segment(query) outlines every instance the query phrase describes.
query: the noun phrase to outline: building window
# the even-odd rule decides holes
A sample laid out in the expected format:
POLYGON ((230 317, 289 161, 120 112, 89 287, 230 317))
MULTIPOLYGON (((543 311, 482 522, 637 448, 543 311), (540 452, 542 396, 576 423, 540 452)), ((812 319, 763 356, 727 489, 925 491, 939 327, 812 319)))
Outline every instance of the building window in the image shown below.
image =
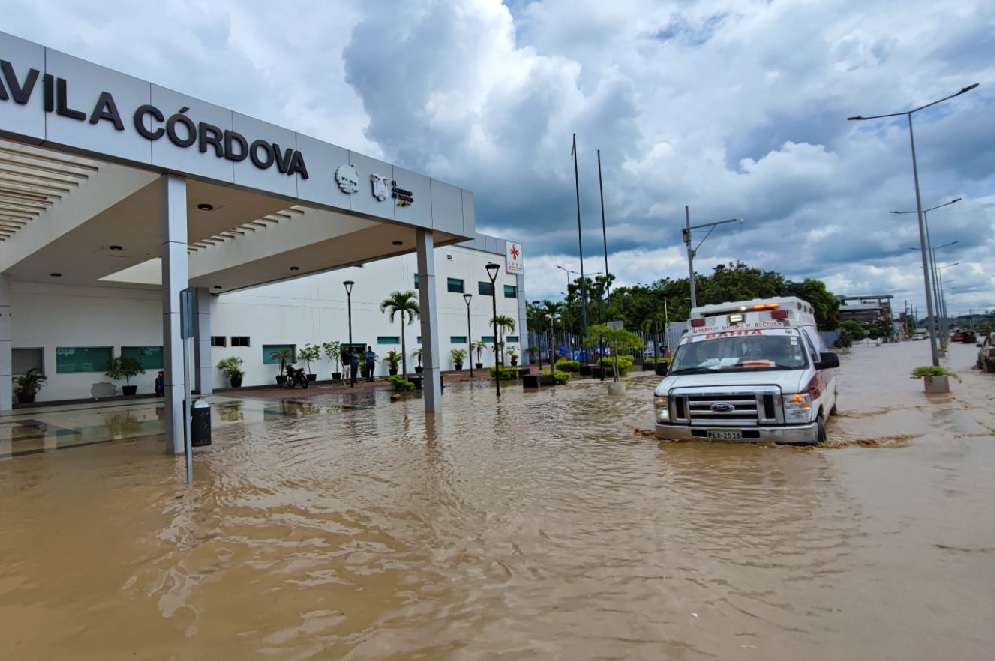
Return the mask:
POLYGON ((467 344, 467 336, 451 336, 449 341, 453 344, 467 344))
POLYGON ((113 357, 112 347, 56 347, 56 373, 87 373, 106 372, 113 357))
POLYGON ((515 343, 519 342, 519 337, 517 336, 512 336, 510 335, 505 337, 505 341, 509 343, 515 343))
POLYGON ((263 364, 274 365, 279 365, 281 361, 280 357, 275 357, 274 354, 277 354, 285 350, 289 351, 290 356, 287 362, 294 362, 296 358, 296 344, 277 344, 267 345, 263 344, 263 364))
POLYGON ((416 343, 421 344, 422 342, 422 336, 418 336, 416 339, 416 343))
POLYGON ((482 296, 491 296, 493 293, 493 287, 492 283, 488 282, 478 281, 478 294, 482 296))
POLYGON ((482 343, 487 344, 493 344, 494 342, 494 337, 492 336, 482 336, 481 341, 482 343))
POLYGON ((464 293, 464 281, 460 279, 451 278, 447 278, 447 282, 448 292, 457 293, 464 293))
POLYGON ((44 352, 43 348, 13 348, 11 352, 12 364, 12 375, 21 375, 25 374, 32 369, 37 369, 44 374, 44 352))
POLYGON ((247 336, 232 336, 230 343, 232 347, 250 347, 250 338, 247 336))
POLYGON ((121 346, 121 356, 124 358, 132 358, 138 360, 144 370, 158 370, 164 368, 163 346, 121 346))
POLYGON ((224 336, 212 336, 211 341, 211 347, 227 347, 227 338, 224 336))
POLYGON ((400 336, 377 336, 377 345, 395 345, 400 343, 400 336))
POLYGON ((504 297, 507 298, 513 298, 511 299, 517 298, 517 286, 504 285, 504 297))
POLYGON ((419 288, 419 276, 416 272, 413 277, 413 285, 416 290, 419 288))

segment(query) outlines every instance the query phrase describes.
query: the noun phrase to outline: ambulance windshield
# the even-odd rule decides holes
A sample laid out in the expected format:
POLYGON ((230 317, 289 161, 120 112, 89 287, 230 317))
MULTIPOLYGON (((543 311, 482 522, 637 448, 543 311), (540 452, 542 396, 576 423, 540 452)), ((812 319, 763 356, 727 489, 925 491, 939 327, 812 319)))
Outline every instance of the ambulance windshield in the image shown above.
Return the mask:
POLYGON ((803 349, 802 339, 798 332, 792 329, 767 329, 763 330, 704 333, 687 337, 680 343, 668 374, 724 371, 804 369, 807 365, 806 353, 803 349))

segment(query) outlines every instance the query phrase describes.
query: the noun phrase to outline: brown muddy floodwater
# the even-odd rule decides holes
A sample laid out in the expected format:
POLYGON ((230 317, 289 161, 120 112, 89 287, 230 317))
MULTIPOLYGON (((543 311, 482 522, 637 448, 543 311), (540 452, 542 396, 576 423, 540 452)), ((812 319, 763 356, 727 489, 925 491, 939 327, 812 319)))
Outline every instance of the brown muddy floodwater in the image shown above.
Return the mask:
POLYGON ((489 386, 446 388, 444 415, 426 423, 421 401, 359 400, 357 408, 342 408, 335 397, 320 394, 307 405, 249 398, 215 404, 215 445, 196 455, 195 487, 185 487, 183 459, 163 455, 156 440, 114 442, 10 457, 0 462, 0 658, 13 660, 486 659, 982 660, 995 656, 995 377, 971 371, 975 347, 952 345, 948 364, 962 373, 953 395, 926 398, 908 370, 929 360, 927 342, 855 348, 840 368, 840 417, 829 424, 833 448, 805 449, 708 444, 661 444, 639 433, 651 424, 649 397, 657 377, 634 375, 623 400, 603 397, 604 384, 586 379, 560 389, 526 393, 508 386, 499 405, 489 386))

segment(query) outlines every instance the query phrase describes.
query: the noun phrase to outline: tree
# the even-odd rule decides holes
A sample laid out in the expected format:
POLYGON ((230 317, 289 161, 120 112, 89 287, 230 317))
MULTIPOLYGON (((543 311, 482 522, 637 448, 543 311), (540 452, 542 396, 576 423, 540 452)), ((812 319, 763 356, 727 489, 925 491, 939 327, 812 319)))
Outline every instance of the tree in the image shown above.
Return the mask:
POLYGON ((381 303, 380 308, 381 312, 389 313, 389 321, 393 323, 396 316, 400 314, 401 338, 402 376, 406 377, 406 356, 407 356, 405 339, 404 322, 406 315, 409 325, 413 323, 415 318, 419 316, 420 312, 416 293, 412 291, 401 292, 395 291, 381 303))
POLYGON ((592 326, 588 329, 587 340, 590 345, 603 340, 610 350, 612 354, 614 366, 614 381, 619 381, 618 355, 620 351, 628 351, 641 348, 643 344, 642 338, 636 333, 622 329, 608 327, 606 323, 592 326))
POLYGON ((504 351, 504 336, 506 331, 514 332, 516 325, 514 319, 506 315, 498 315, 490 320, 492 327, 496 325, 499 333, 499 338, 495 338, 495 362, 497 363, 498 349, 501 353, 501 359, 500 361, 503 365, 504 351))
POLYGON ((842 338, 844 337, 844 346, 850 346, 846 342, 861 341, 866 335, 865 328, 860 322, 851 319, 841 322, 838 327, 842 338))
POLYGON ((796 296, 804 300, 813 306, 818 327, 821 330, 831 330, 837 328, 839 319, 839 301, 833 294, 827 290, 825 285, 822 281, 811 279, 805 279, 801 283, 789 282, 786 288, 786 294, 796 296))

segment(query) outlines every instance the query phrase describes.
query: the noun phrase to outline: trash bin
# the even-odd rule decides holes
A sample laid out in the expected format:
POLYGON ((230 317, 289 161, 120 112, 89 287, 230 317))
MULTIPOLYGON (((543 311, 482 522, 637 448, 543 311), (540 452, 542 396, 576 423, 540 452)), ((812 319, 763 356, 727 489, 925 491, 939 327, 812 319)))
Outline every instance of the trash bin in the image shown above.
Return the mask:
POLYGON ((191 447, 198 447, 208 446, 212 444, 211 431, 211 411, 209 403, 203 399, 194 400, 191 410, 191 447))

